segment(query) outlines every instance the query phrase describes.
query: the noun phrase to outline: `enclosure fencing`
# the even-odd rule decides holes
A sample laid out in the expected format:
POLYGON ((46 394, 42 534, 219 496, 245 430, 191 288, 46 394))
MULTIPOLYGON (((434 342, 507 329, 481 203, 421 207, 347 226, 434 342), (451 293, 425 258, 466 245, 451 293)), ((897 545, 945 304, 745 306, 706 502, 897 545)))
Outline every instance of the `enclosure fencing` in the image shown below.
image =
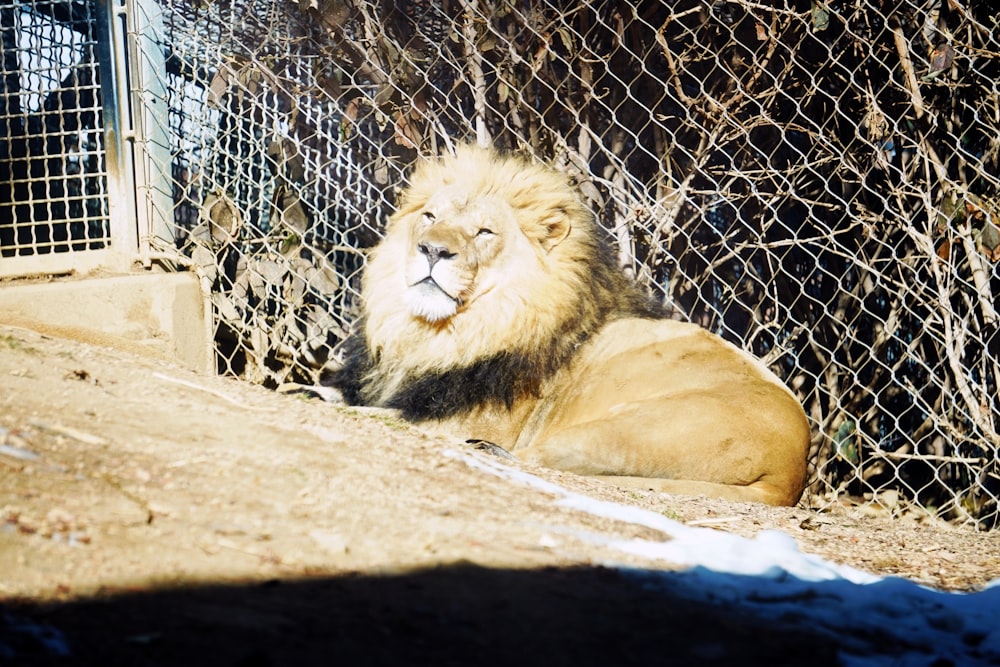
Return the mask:
POLYGON ((63 273, 69 270, 85 270, 98 264, 113 265, 111 242, 123 247, 136 246, 134 226, 111 225, 113 214, 135 206, 133 200, 122 201, 127 187, 122 179, 116 72, 111 49, 114 41, 106 2, 73 3, 36 0, 29 2, 0 1, 0 219, 0 277, 33 273, 63 273), (101 100, 112 102, 106 109, 101 100))
POLYGON ((868 501, 894 513, 918 510, 985 529, 997 527, 1000 488, 997 380, 1000 375, 1000 339, 994 294, 1000 287, 1000 25, 991 3, 959 0, 754 2, 750 0, 665 2, 518 0, 425 0, 405 4, 370 0, 164 0, 159 4, 129 0, 130 93, 138 153, 149 158, 138 206, 168 211, 166 234, 146 234, 150 256, 195 270, 213 299, 220 371, 272 386, 316 382, 323 368, 339 363, 339 347, 356 315, 359 274, 413 162, 467 140, 523 153, 570 173, 615 243, 621 265, 666 302, 677 318, 694 321, 764 358, 801 398, 813 426, 809 505, 868 501))

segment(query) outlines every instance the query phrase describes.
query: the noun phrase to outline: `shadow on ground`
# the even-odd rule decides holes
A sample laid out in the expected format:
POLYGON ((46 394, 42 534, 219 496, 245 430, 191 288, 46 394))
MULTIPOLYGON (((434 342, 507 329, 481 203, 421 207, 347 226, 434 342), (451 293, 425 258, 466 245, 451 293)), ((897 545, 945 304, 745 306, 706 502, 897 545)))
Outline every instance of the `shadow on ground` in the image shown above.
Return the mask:
POLYGON ((813 667, 836 664, 835 648, 828 638, 751 616, 742 611, 686 601, 661 590, 646 590, 638 579, 600 568, 532 570, 494 570, 462 564, 396 576, 351 575, 224 586, 215 585, 110 595, 105 598, 54 604, 8 603, 0 619, 0 664, 53 665, 156 665, 268 667, 303 665, 609 665, 751 665, 808 664, 813 667), (64 647, 70 655, 55 656, 64 647))

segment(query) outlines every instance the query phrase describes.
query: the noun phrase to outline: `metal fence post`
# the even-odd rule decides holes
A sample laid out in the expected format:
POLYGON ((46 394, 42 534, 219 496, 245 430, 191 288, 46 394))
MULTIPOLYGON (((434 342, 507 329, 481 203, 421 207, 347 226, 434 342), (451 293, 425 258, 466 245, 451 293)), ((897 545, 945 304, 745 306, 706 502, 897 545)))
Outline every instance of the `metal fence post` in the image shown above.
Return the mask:
POLYGON ((165 82, 164 33, 162 9, 156 0, 126 0, 129 33, 128 60, 133 77, 129 84, 133 112, 135 117, 134 134, 136 203, 140 255, 144 265, 149 265, 151 252, 174 250, 171 156, 168 121, 169 106, 165 82))
POLYGON ((132 132, 123 126, 123 110, 126 115, 129 108, 123 85, 127 80, 127 72, 123 56, 124 35, 123 30, 124 9, 119 0, 104 0, 98 4, 98 35, 97 46, 101 83, 102 110, 104 123, 104 146, 107 171, 108 204, 111 223, 111 245, 116 269, 125 270, 138 253, 138 238, 136 226, 134 191, 131 175, 131 148, 127 141, 132 132))

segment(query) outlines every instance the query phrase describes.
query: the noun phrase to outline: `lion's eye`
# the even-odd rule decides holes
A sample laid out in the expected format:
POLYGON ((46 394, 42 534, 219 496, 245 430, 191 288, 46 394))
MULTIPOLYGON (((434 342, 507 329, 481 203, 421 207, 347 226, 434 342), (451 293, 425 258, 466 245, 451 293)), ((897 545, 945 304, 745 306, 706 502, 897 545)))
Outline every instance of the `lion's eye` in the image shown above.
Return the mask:
POLYGON ((422 219, 425 224, 431 224, 435 222, 436 218, 435 214, 429 211, 424 211, 422 214, 422 219))
POLYGON ((494 233, 491 229, 487 228, 482 228, 478 230, 477 235, 481 237, 490 236, 494 235, 494 233))

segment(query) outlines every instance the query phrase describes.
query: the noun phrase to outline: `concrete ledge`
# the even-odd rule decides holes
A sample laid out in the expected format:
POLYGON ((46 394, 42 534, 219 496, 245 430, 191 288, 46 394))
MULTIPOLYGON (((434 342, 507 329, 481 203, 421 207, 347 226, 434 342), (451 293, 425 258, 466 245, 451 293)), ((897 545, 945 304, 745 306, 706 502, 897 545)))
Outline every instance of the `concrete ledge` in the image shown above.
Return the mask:
POLYGON ((40 282, 14 281, 0 284, 0 323, 33 329, 41 333, 124 349, 132 352, 174 361, 199 372, 214 373, 214 354, 206 303, 195 273, 145 273, 125 276, 71 278, 40 282))

